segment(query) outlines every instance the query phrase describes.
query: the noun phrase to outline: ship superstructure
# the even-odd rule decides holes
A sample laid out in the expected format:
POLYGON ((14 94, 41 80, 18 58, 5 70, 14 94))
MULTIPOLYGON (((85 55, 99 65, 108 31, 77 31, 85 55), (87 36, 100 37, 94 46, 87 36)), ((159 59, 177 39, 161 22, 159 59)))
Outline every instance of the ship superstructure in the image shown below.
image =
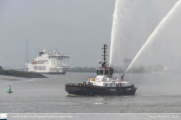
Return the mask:
POLYGON ((54 50, 50 52, 46 53, 45 54, 45 49, 41 52, 39 52, 39 54, 35 59, 28 63, 28 71, 37 72, 37 73, 46 74, 65 74, 68 68, 68 62, 69 56, 64 54, 60 54, 58 50, 54 50))

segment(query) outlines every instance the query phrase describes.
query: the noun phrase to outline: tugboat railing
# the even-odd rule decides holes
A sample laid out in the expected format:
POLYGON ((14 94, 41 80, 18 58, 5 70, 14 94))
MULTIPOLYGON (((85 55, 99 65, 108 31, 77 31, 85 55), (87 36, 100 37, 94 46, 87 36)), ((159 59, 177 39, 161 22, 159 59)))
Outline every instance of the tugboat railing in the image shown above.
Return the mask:
POLYGON ((112 77, 114 81, 115 80, 121 80, 121 77, 112 77))
MULTIPOLYGON (((112 77, 112 80, 110 81, 121 81, 121 77, 112 77)), ((90 79, 89 77, 87 81, 91 81, 91 77, 90 79)), ((105 81, 106 81, 106 79, 102 80, 105 81)))

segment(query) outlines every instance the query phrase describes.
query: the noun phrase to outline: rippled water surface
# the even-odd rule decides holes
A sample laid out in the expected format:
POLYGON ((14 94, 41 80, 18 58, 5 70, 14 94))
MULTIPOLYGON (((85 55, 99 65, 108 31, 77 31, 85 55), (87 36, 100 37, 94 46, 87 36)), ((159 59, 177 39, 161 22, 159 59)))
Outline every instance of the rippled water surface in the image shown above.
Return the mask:
MULTIPOLYGON (((45 75, 50 78, 32 79, 20 78, 12 77, 8 77, 0 76, 0 113, 181 113, 181 75, 163 74, 133 74, 129 73, 125 75, 125 80, 129 82, 134 84, 138 88, 135 96, 88 96, 84 96, 68 95, 65 90, 65 83, 73 83, 81 81, 86 81, 88 78, 97 76, 93 73, 68 73, 65 75, 45 75), (13 93, 11 94, 6 93, 9 85, 11 85, 13 93)), ((119 74, 114 73, 114 76, 118 76, 119 74)))

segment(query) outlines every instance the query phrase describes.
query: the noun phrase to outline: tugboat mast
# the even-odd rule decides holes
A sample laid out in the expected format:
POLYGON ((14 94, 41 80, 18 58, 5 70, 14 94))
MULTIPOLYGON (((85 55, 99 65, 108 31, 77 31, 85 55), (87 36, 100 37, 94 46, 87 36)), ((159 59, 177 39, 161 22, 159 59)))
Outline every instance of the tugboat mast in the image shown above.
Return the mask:
POLYGON ((104 43, 102 50, 103 48, 103 56, 102 54, 103 58, 103 59, 104 60, 99 63, 102 64, 102 67, 106 67, 107 65, 106 64, 107 60, 106 62, 107 57, 106 59, 107 54, 105 53, 107 53, 106 49, 108 49, 108 46, 105 44, 104 43))

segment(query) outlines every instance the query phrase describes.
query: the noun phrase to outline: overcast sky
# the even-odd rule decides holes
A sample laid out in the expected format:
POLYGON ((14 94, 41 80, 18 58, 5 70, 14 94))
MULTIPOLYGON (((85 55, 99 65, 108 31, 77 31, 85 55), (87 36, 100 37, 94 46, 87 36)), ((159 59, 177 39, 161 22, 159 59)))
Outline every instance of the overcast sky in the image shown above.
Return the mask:
POLYGON ((111 33, 112 23, 112 17, 114 10, 115 0, 91 0, 87 1, 83 0, 22 0, 0 0, 0 61, 0 65, 5 66, 23 66, 25 62, 26 46, 26 39, 28 39, 29 45, 29 60, 33 60, 37 56, 39 51, 43 50, 44 48, 48 50, 59 49, 61 53, 70 55, 69 65, 80 66, 98 66, 98 60, 102 59, 101 53, 102 51, 101 47, 105 43, 110 44, 111 33))
MULTIPOLYGON (((102 44, 107 43, 110 49, 110 47, 113 16, 115 5, 115 0, 42 0, 0 0, 0 65, 5 66, 24 66, 26 51, 26 38, 29 42, 29 60, 33 60, 38 54, 38 52, 43 50, 44 48, 48 50, 59 49, 61 53, 70 55, 69 64, 71 66, 91 66, 95 67, 98 66, 98 60, 102 59, 102 44)), ((119 0, 118 9, 119 16, 117 20, 116 29, 117 33, 116 35, 118 39, 114 46, 115 48, 113 58, 116 65, 122 62, 124 58, 129 58, 133 59, 138 51, 160 22, 178 0, 119 0)), ((180 22, 181 18, 180 16, 181 12, 180 8, 170 24, 165 29, 166 31, 159 36, 160 42, 157 39, 157 44, 153 45, 159 47, 149 49, 154 55, 149 55, 147 51, 146 54, 150 57, 145 57, 141 60, 147 61, 145 58, 160 56, 166 51, 169 52, 171 57, 176 53, 176 56, 180 55, 180 44, 181 35, 179 31, 181 31, 180 22), (177 49, 173 50, 173 48, 177 45, 177 49), (159 51, 161 52, 155 55, 159 51)))

